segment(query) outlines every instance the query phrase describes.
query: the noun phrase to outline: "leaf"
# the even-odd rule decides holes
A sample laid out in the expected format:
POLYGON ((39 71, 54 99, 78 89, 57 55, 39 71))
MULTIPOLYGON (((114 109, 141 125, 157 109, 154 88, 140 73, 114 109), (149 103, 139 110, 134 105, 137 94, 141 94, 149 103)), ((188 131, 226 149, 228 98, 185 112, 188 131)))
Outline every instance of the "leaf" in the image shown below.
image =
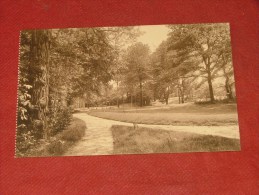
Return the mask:
POLYGON ((28 89, 31 89, 33 87, 30 85, 24 84, 24 87, 28 89))

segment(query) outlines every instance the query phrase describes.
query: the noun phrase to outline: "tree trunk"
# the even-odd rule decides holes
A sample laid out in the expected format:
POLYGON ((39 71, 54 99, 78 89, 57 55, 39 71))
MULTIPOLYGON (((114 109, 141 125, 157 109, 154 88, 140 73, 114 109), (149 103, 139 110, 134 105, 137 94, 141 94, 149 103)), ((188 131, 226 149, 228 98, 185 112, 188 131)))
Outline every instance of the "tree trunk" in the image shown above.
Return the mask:
POLYGON ((168 103, 169 99, 170 91, 170 87, 167 87, 167 89, 165 93, 165 97, 166 105, 168 105, 169 101, 168 103))
POLYGON ((47 30, 33 30, 32 33, 32 37, 30 49, 31 61, 30 68, 37 71, 31 76, 33 86, 32 103, 38 107, 38 116, 35 118, 43 123, 43 134, 45 139, 48 139, 50 134, 48 127, 47 115, 49 104, 49 60, 50 38, 50 32, 47 30))
POLYGON ((178 94, 178 101, 180 105, 181 103, 181 99, 180 90, 178 86, 178 92, 177 90, 178 94))
POLYGON ((182 78, 182 90, 181 91, 182 103, 184 103, 184 89, 185 91, 184 86, 184 80, 182 78))
POLYGON ((117 82, 117 107, 119 108, 120 107, 119 100, 119 96, 118 85, 119 85, 117 80, 116 84, 117 82))
POLYGON ((229 83, 229 78, 226 72, 226 70, 225 65, 222 67, 225 79, 225 86, 227 98, 230 100, 233 100, 233 95, 231 87, 229 83))
POLYGON ((228 99, 231 100, 233 100, 233 95, 231 87, 229 83, 229 79, 227 76, 225 82, 225 87, 228 99))
POLYGON ((209 88, 210 100, 212 104, 215 100, 214 97, 214 95, 213 88, 211 79, 208 79, 208 84, 209 88))
POLYGON ((181 102, 182 104, 185 103, 184 98, 184 93, 182 91, 181 96, 181 102))
POLYGON ((168 97, 166 97, 165 102, 166 100, 166 105, 168 105, 168 97))
POLYGON ((211 103, 214 103, 215 99, 214 100, 214 95, 212 83, 212 79, 210 67, 210 64, 208 64, 207 67, 207 72, 208 78, 207 79, 209 88, 210 100, 211 103))
POLYGON ((132 108, 133 101, 132 94, 131 92, 130 95, 131 107, 132 108))
POLYGON ((140 81, 140 107, 144 106, 143 105, 143 90, 142 81, 140 81))
POLYGON ((118 109, 120 106, 119 102, 119 98, 117 96, 117 105, 118 109))

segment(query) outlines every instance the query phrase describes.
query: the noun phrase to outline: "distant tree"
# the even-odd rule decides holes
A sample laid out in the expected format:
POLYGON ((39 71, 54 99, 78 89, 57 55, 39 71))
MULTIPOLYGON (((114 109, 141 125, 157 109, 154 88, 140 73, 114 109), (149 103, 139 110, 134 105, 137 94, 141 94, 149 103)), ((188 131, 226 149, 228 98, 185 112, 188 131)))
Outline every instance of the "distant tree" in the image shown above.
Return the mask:
POLYGON ((233 100, 234 98, 232 88, 233 88, 234 80, 234 76, 232 60, 232 54, 231 45, 229 31, 228 31, 224 33, 229 36, 226 36, 222 37, 222 44, 217 48, 219 49, 218 56, 218 61, 216 69, 219 71, 217 72, 222 72, 225 79, 225 86, 226 94, 229 100, 233 100))
POLYGON ((175 44, 172 48, 172 44, 174 44, 177 42, 174 40, 168 39, 162 42, 157 49, 152 55, 152 62, 153 82, 155 86, 155 90, 159 93, 160 100, 161 96, 165 101, 167 105, 168 103, 169 96, 173 91, 173 89, 177 88, 177 93, 179 97, 179 103, 184 103, 185 90, 186 86, 186 80, 190 77, 189 73, 195 71, 195 65, 192 61, 188 60, 188 53, 184 50, 179 50, 175 44))
POLYGON ((146 45, 142 43, 139 42, 129 47, 128 48, 125 57, 126 64, 127 68, 127 72, 126 76, 131 86, 134 86, 137 82, 139 86, 140 96, 140 105, 142 108, 143 104, 143 86, 145 82, 149 77, 148 70, 149 72, 149 66, 148 68, 149 62, 149 47, 146 45))
POLYGON ((111 45, 113 49, 114 57, 113 66, 111 67, 113 74, 113 78, 111 78, 115 81, 116 85, 116 96, 117 106, 119 109, 120 103, 119 98, 124 95, 122 93, 126 91, 123 88, 123 84, 122 84, 125 80, 123 74, 126 68, 123 60, 122 57, 125 51, 125 46, 130 43, 133 44, 136 40, 136 36, 137 38, 140 34, 139 30, 135 27, 106 27, 108 28, 103 28, 104 32, 108 32, 108 38, 111 45))
POLYGON ((163 41, 151 56, 151 67, 152 80, 151 84, 154 92, 154 99, 158 98, 161 100, 165 100, 166 104, 168 104, 169 95, 170 95, 172 89, 173 79, 175 75, 176 74, 172 74, 171 68, 171 64, 169 59, 167 42, 163 41))

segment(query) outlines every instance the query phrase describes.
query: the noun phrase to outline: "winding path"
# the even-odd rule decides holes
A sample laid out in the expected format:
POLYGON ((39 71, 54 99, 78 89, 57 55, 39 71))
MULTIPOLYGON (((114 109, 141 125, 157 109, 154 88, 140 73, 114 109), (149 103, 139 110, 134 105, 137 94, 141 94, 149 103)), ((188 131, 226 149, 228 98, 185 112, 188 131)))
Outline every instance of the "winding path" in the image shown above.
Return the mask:
MULTIPOLYGON (((133 126, 133 124, 129 123, 111 120, 99 118, 97 117, 91 116, 85 113, 78 113, 73 116, 86 122, 87 128, 85 135, 75 146, 69 149, 65 156, 74 156, 97 155, 106 155, 113 154, 113 138, 110 129, 112 125, 120 125, 133 126)), ((183 126, 161 125, 156 125, 138 124, 139 127, 145 127, 157 129, 161 129, 171 131, 178 131, 195 133, 205 135, 214 135, 226 137, 239 139, 239 129, 237 125, 233 126, 183 126)))
POLYGON ((85 113, 78 113, 73 115, 73 116, 82 120, 85 121, 87 127, 85 135, 75 146, 69 149, 65 156, 75 156, 96 155, 108 155, 113 153, 113 138, 110 129, 112 125, 131 125, 133 124, 116 121, 98 118, 98 117, 91 116, 85 113))

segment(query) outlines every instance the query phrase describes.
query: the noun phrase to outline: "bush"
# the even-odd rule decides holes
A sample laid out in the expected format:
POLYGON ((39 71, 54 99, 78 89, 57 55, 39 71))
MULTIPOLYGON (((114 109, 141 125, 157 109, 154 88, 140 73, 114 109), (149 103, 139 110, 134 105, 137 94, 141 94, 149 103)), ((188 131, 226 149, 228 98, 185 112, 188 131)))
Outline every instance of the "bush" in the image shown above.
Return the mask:
POLYGON ((43 139, 39 140, 35 139, 32 133, 24 133, 17 135, 16 150, 16 157, 27 157, 38 156, 36 157, 43 156, 59 156, 64 154, 68 149, 70 147, 76 142, 78 141, 84 136, 85 132, 86 126, 85 122, 79 119, 75 118, 74 117, 71 123, 65 130, 50 138, 50 140, 45 140, 43 139))
POLYGON ((80 126, 76 126, 76 127, 77 128, 73 129, 64 130, 61 135, 61 139, 67 141, 75 142, 81 139, 81 137, 83 137, 85 133, 85 129, 84 128, 80 128, 80 126))
POLYGON ((75 118, 73 118, 72 124, 68 126, 65 130, 61 132, 53 138, 53 139, 49 144, 46 149, 47 150, 47 154, 44 155, 46 156, 51 155, 53 156, 58 155, 56 156, 62 155, 66 152, 68 148, 72 146, 75 142, 79 141, 85 134, 85 131, 86 127, 85 122, 79 119, 75 118))
POLYGON ((56 155, 62 155, 65 151, 67 147, 66 146, 64 141, 60 140, 55 140, 51 142, 47 147, 47 152, 53 155, 53 154, 56 155))
POLYGON ((16 141, 16 151, 17 153, 21 153, 26 151, 31 148, 31 147, 35 145, 36 141, 36 140, 30 131, 28 131, 28 132, 20 134, 17 134, 16 141))
POLYGON ((55 135, 63 130, 70 124, 72 117, 72 109, 69 107, 64 107, 59 105, 57 108, 53 109, 50 111, 49 122, 49 127, 51 130, 51 134, 54 135, 55 135))

